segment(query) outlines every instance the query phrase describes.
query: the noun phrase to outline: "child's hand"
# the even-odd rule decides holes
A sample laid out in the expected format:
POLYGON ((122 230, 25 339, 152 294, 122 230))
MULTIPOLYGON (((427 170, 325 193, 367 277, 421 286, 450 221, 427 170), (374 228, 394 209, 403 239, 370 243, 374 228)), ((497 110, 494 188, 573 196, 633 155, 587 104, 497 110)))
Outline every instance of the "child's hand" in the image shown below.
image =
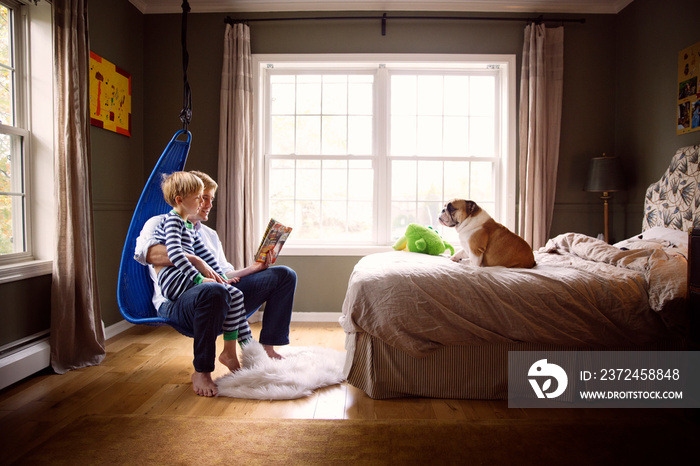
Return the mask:
POLYGON ((202 283, 215 282, 216 282, 216 280, 209 278, 204 278, 202 281, 202 283))
POLYGON ((240 277, 235 276, 233 277, 228 279, 227 282, 229 284, 234 283, 238 283, 240 281, 240 277))

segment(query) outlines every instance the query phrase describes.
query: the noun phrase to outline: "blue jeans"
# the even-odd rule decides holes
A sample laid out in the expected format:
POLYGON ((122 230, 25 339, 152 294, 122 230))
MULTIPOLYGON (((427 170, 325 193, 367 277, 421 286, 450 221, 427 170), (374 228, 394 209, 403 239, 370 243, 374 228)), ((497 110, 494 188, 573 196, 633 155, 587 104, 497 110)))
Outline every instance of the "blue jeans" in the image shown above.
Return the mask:
MULTIPOLYGON (((166 302, 158 309, 158 314, 173 321, 194 335, 194 367, 197 372, 214 372, 216 356, 216 339, 221 332, 224 319, 230 307, 230 296, 225 286, 217 283, 204 283, 188 289, 175 302, 166 302)), ((289 344, 289 328, 297 279, 296 274, 291 268, 284 266, 274 266, 262 271, 242 278, 239 283, 232 284, 243 292, 246 315, 250 316, 260 308, 262 304, 266 304, 259 341, 261 344, 277 346, 289 344)))

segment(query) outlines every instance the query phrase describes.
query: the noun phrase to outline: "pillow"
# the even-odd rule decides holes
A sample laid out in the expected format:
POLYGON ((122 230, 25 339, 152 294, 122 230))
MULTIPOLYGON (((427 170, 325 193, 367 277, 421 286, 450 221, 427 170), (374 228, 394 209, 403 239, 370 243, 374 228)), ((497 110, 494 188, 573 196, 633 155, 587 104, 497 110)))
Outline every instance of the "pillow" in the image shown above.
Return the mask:
POLYGON ((688 233, 680 230, 659 226, 655 226, 639 234, 614 244, 613 246, 620 248, 635 248, 644 247, 642 248, 656 247, 660 248, 667 247, 675 247, 682 248, 687 250, 688 246, 688 233), (656 244, 659 246, 652 246, 656 244))
POLYGON ((659 226, 655 226, 643 232, 641 236, 643 240, 656 240, 667 241, 673 245, 687 248, 688 244, 688 232, 659 226))

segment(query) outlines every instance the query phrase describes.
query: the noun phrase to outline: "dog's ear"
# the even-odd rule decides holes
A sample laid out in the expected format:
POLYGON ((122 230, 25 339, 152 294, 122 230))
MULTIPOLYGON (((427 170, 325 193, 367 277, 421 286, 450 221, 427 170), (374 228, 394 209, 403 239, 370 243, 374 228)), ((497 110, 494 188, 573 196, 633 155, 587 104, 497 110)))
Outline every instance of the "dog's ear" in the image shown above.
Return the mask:
POLYGON ((465 202, 465 209, 466 211, 468 216, 472 216, 477 215, 480 211, 481 209, 474 201, 468 200, 466 201, 465 202))

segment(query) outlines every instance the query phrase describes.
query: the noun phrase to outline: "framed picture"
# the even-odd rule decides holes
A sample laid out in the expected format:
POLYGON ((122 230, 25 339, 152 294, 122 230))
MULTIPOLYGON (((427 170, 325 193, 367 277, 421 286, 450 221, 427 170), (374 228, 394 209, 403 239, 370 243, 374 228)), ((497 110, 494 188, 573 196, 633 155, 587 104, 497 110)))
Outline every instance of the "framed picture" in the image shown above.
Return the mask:
POLYGON ((700 76, 700 42, 695 44, 679 52, 678 69, 677 112, 677 135, 699 130, 700 128, 700 89, 698 85, 698 81, 700 76))
POLYGON ((129 73, 91 51, 90 56, 90 107, 91 125, 131 137, 131 77, 129 73))

